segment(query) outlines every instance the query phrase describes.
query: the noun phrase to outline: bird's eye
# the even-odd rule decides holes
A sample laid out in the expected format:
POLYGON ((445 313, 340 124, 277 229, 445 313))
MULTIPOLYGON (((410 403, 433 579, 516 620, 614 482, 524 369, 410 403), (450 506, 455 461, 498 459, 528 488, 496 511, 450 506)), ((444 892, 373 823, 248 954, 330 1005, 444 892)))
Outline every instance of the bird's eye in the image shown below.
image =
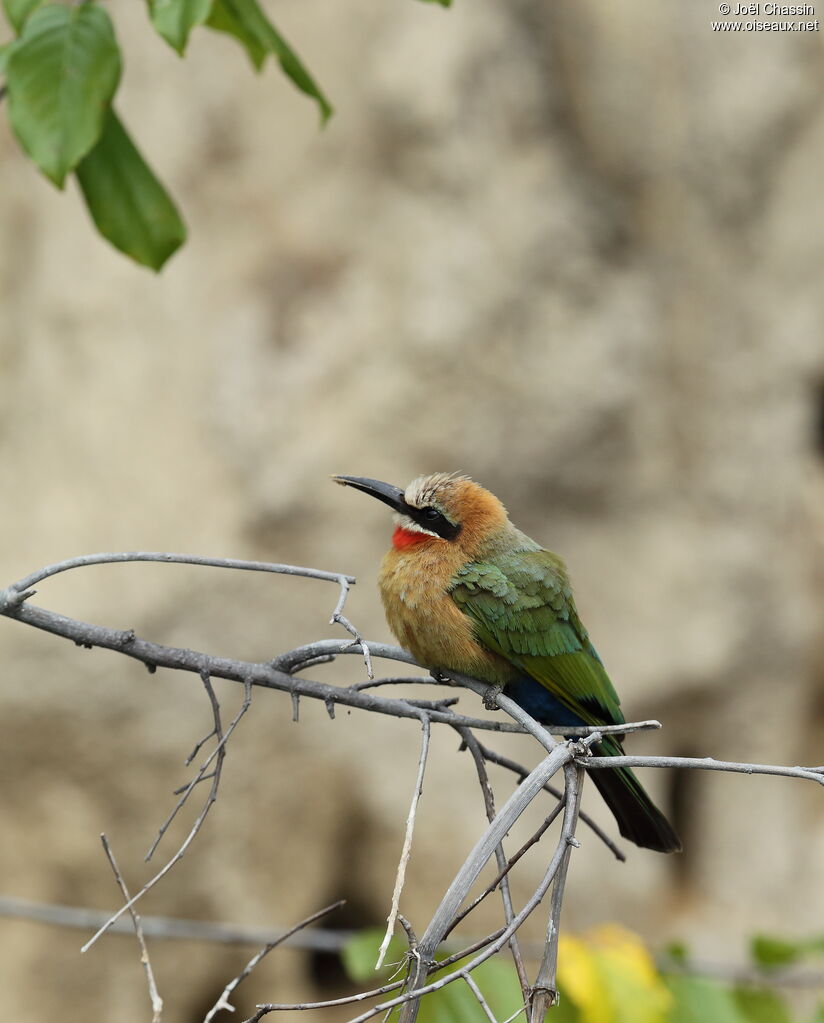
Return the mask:
POLYGON ((441 518, 441 513, 433 507, 428 507, 421 510, 421 515, 426 521, 433 522, 441 518))

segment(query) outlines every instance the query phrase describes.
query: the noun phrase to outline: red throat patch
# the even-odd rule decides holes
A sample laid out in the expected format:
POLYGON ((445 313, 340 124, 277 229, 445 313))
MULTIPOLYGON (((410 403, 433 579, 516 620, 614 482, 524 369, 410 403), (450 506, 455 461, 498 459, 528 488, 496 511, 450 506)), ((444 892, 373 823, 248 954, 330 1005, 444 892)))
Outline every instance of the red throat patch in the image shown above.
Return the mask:
POLYGON ((431 535, 415 531, 405 529, 401 526, 397 526, 394 531, 392 538, 392 544, 395 549, 403 549, 427 540, 431 539, 431 535))

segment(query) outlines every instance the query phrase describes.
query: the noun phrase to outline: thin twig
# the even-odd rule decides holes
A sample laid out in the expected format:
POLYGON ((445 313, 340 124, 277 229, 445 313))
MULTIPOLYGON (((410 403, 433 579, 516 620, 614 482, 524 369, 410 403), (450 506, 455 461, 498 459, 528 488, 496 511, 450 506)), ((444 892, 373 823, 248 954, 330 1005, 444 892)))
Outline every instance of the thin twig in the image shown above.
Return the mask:
MULTIPOLYGON (((106 923, 100 927, 90 940, 81 948, 81 952, 86 952, 99 938, 121 915, 132 907, 141 897, 158 883, 183 857, 189 846, 200 830, 209 812, 217 797, 220 775, 217 766, 209 794, 189 833, 177 851, 163 867, 125 904, 117 911, 109 917, 106 923)), ((246 680, 243 704, 218 744, 221 751, 225 749, 225 744, 237 724, 248 709, 251 702, 251 682, 246 680)), ((205 681, 209 676, 202 676, 208 693, 212 683, 205 681)), ((216 719, 216 727, 219 731, 219 721, 216 719)), ((218 754, 221 761, 222 756, 218 754)))
MULTIPOLYGON (((574 820, 570 832, 566 837, 567 847, 553 882, 552 893, 544 954, 533 989, 531 999, 526 999, 530 1003, 529 1023, 543 1023, 547 1010, 558 1002, 557 981, 557 965, 561 910, 568 866, 572 847, 580 845, 574 837, 574 820)), ((574 775, 574 786, 580 795, 583 784, 584 770, 580 765, 567 764, 564 769, 567 782, 567 792, 574 775)))
POLYGON ((191 752, 184 761, 184 766, 189 767, 200 750, 215 734, 214 727, 210 732, 196 743, 191 752))
POLYGON ((330 624, 341 624, 354 638, 353 646, 359 646, 362 652, 369 680, 374 679, 374 674, 369 647, 355 626, 342 613, 350 588, 350 583, 355 582, 352 577, 341 575, 337 578, 340 586, 340 597, 330 620, 330 624))
POLYGON ((192 782, 180 786, 172 791, 172 795, 179 795, 187 791, 191 786, 210 780, 214 777, 215 772, 210 772, 198 777, 192 782))
MULTIPOLYGON (((479 744, 470 729, 461 728, 456 729, 474 761, 483 798, 487 820, 491 823, 495 817, 495 809, 494 796, 486 770, 484 758, 479 744)), ((494 851, 499 872, 497 880, 500 888, 504 911, 504 917, 507 925, 511 924, 514 914, 508 876, 512 864, 508 861, 501 841, 494 851)), ((525 1002, 529 996, 529 984, 518 941, 517 935, 513 933, 509 945, 525 1002)))
POLYGON ((419 685, 429 685, 443 687, 443 684, 437 681, 430 676, 390 676, 353 684, 347 688, 356 691, 362 691, 392 685, 410 684, 419 685))
MULTIPOLYGON (((140 917, 133 908, 129 908, 130 915, 141 952, 141 961, 146 975, 152 1009, 152 1023, 160 1023, 163 1006, 163 1001, 158 992, 146 944, 140 917)), ((101 841, 105 852, 114 873, 115 878, 123 896, 128 902, 130 897, 128 889, 118 867, 112 850, 105 834, 101 834, 101 841)))
POLYGON ((294 934, 344 905, 346 900, 339 900, 334 903, 314 913, 277 938, 270 941, 250 960, 239 974, 227 984, 217 1001, 204 1018, 204 1023, 210 1023, 217 1013, 222 1010, 235 1011, 235 1007, 228 1002, 228 998, 244 979, 249 976, 263 958, 276 947, 284 942, 294 934))
POLYGON ((467 984, 479 1003, 487 1018, 490 1023, 498 1023, 476 982, 468 971, 461 971, 462 977, 467 984))
POLYGON ((161 827, 145 857, 146 863, 150 860, 167 830, 197 784, 209 778, 213 779, 213 790, 216 798, 225 752, 226 743, 241 718, 248 710, 251 700, 251 683, 246 684, 243 704, 224 735, 221 730, 220 711, 208 674, 203 674, 202 679, 209 697, 215 723, 209 737, 214 736, 218 739, 215 748, 206 759, 191 782, 180 790, 176 790, 174 794, 182 791, 181 797, 161 827), (213 772, 206 773, 213 761, 217 761, 213 772))
POLYGON ((581 763, 588 769, 624 767, 639 768, 682 768, 735 773, 771 775, 787 777, 807 778, 824 786, 824 775, 821 767, 781 766, 722 761, 710 757, 698 758, 671 756, 625 756, 587 757, 581 763))
POLYGON ((103 564, 133 562, 171 563, 272 573, 298 576, 340 583, 341 578, 351 585, 356 583, 355 577, 304 567, 247 560, 161 552, 108 552, 71 558, 45 567, 30 574, 12 585, 9 590, 16 593, 26 591, 48 578, 63 572, 77 568, 103 564))
POLYGON ((386 931, 380 947, 375 969, 380 969, 383 964, 392 936, 399 909, 399 902, 404 883, 406 870, 411 852, 411 847, 418 804, 422 792, 425 769, 428 756, 431 728, 427 714, 421 714, 422 735, 421 740, 421 749, 416 779, 406 825, 404 840, 396 877, 386 931))

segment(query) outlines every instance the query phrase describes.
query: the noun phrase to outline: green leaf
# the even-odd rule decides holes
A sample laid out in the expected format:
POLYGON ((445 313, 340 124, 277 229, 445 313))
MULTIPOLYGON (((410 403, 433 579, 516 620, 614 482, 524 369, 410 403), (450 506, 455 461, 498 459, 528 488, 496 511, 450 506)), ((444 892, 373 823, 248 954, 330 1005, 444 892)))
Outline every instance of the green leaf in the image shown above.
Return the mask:
POLYGON ((78 6, 48 5, 37 10, 26 21, 23 33, 8 57, 6 70, 10 120, 14 130, 24 149, 40 168, 61 189, 66 176, 92 148, 100 136, 107 110, 117 87, 121 70, 120 54, 108 13, 95 4, 87 2, 78 6))
POLYGON ((223 0, 214 0, 211 12, 206 24, 209 28, 232 36, 239 40, 246 50, 256 70, 260 70, 267 56, 267 51, 252 33, 248 31, 233 11, 223 0))
POLYGON ((664 950, 665 954, 674 964, 682 966, 686 964, 689 956, 689 950, 687 944, 681 941, 673 941, 666 946, 664 950))
POLYGON ((391 939, 382 971, 375 972, 375 967, 384 932, 376 928, 372 928, 357 933, 345 943, 341 951, 341 956, 345 970, 352 980, 359 983, 379 977, 385 977, 396 970, 396 964, 405 958, 407 949, 406 943, 397 938, 391 939))
POLYGON ((819 953, 824 951, 824 938, 819 937, 794 941, 762 934, 754 937, 751 942, 750 952, 754 962, 763 967, 786 966, 797 962, 812 953, 819 953))
POLYGON ((669 989, 674 998, 674 1004, 668 1023, 747 1023, 747 1019, 741 1012, 731 991, 712 981, 692 976, 673 976, 666 978, 669 989))
POLYGON ((42 5, 43 0, 3 0, 3 6, 9 22, 17 34, 19 34, 30 14, 36 9, 42 5))
POLYGON ((452 0, 423 0, 423 2, 438 4, 446 8, 451 7, 452 3, 452 0))
POLYGON ((191 29, 207 21, 212 7, 212 0, 149 0, 151 21, 158 34, 183 57, 191 29))
POLYGON ((142 158, 114 112, 110 110, 100 141, 77 168, 77 175, 87 206, 100 233, 117 248, 141 264, 158 271, 185 240, 186 228, 173 202, 142 158))
POLYGON ((758 988, 741 986, 735 989, 734 995, 736 1003, 747 1023, 792 1023, 792 1018, 784 1001, 777 993, 766 988, 758 988))
POLYGON ((15 44, 16 40, 12 40, 0 45, 0 74, 4 73, 5 67, 12 48, 15 44))
POLYGON ((283 71, 299 89, 317 102, 321 115, 321 120, 324 124, 333 112, 331 105, 297 55, 269 20, 256 0, 218 0, 214 13, 222 23, 215 25, 213 19, 208 20, 209 26, 227 32, 241 39, 258 67, 257 62, 243 36, 251 38, 259 49, 266 53, 272 53, 279 62, 283 71), (228 28, 226 22, 231 22, 234 28, 228 28), (243 37, 237 29, 238 25, 242 29, 243 37), (218 2, 221 9, 218 14, 218 2))

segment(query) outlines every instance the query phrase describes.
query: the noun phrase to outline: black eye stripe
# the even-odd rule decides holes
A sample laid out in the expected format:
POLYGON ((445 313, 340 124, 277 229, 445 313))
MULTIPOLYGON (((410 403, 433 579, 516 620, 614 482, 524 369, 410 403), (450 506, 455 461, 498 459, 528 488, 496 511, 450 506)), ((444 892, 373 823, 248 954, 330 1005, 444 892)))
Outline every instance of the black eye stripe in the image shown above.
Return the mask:
POLYGON ((420 508, 409 506, 407 514, 420 525, 444 539, 451 540, 457 536, 460 530, 460 525, 453 523, 436 508, 431 506, 420 508))

